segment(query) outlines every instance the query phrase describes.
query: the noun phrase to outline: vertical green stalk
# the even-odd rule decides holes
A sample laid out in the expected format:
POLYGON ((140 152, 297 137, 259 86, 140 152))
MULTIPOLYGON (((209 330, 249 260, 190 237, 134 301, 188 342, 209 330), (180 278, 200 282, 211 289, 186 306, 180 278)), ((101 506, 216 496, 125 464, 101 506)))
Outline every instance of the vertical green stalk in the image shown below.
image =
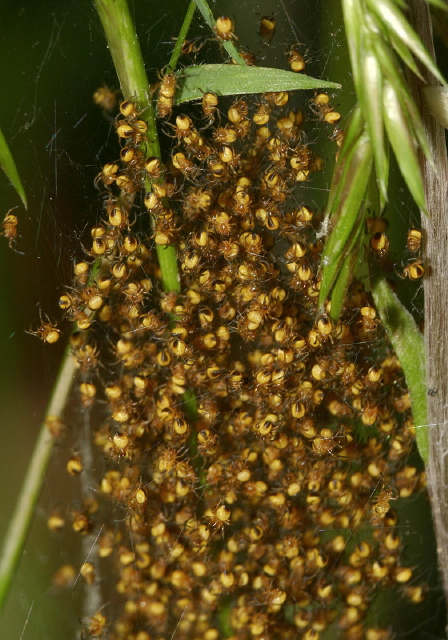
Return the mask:
MULTIPOLYGON (((102 23, 125 100, 130 99, 138 106, 142 117, 148 125, 148 141, 142 149, 146 157, 161 157, 156 124, 156 120, 142 54, 126 0, 95 0, 95 4, 102 23)), ((180 281, 177 263, 176 247, 155 245, 165 291, 180 292, 180 281)), ((195 11, 195 2, 190 2, 172 55, 167 68, 168 74, 174 70, 195 11)), ((183 397, 186 412, 190 419, 195 420, 197 413, 196 396, 190 389, 183 397)), ((200 463, 197 454, 197 435, 193 429, 189 442, 189 448, 192 460, 198 461, 198 474, 200 474, 200 463)))
POLYGON ((120 83, 124 98, 133 100, 143 111, 144 108, 148 124, 151 128, 148 136, 152 155, 160 157, 160 151, 155 124, 155 116, 152 104, 148 80, 140 47, 126 0, 95 0, 95 5, 103 27, 120 83))
POLYGON ((167 66, 166 71, 168 74, 173 73, 176 68, 178 60, 181 54, 182 48, 186 39, 187 34, 193 18, 195 11, 196 7, 195 2, 191 0, 178 36, 169 62, 167 66))
MULTIPOLYGON (((139 43, 126 0, 95 0, 95 5, 103 27, 118 77, 124 98, 132 100, 141 112, 141 118, 148 124, 147 139, 143 150, 145 158, 152 157, 161 158, 161 154, 156 125, 156 120, 147 76, 139 43)), ((161 270, 163 284, 165 291, 180 291, 180 284, 177 263, 177 255, 175 246, 161 246, 157 245, 156 249, 161 270)))

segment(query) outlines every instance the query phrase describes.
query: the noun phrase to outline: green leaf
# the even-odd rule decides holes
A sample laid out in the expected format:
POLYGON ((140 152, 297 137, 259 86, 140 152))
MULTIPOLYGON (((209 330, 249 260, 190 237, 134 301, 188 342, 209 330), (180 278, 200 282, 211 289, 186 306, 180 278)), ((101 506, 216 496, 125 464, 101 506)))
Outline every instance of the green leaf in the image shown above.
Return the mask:
POLYGON ((340 266, 339 272, 333 286, 331 297, 331 303, 330 316, 333 321, 337 322, 340 316, 347 291, 353 279, 359 259, 361 247, 362 247, 363 226, 359 224, 359 232, 353 247, 340 266))
POLYGON ((416 439, 418 448, 423 461, 427 464, 429 447, 428 442, 428 427, 425 377, 425 360, 424 339, 415 322, 414 318, 401 303, 384 278, 376 278, 373 282, 372 291, 373 297, 382 322, 387 331, 393 347, 398 357, 405 376, 410 395, 416 433, 416 439))
POLYGON ((233 95, 324 88, 342 88, 339 84, 318 79, 288 71, 264 67, 245 66, 245 67, 226 64, 208 64, 210 65, 192 66, 176 73, 179 90, 176 99, 176 104, 192 100, 201 99, 205 92, 212 92, 218 95, 233 95))
POLYGON ((389 170, 389 161, 385 146, 384 136, 383 105, 383 78, 379 64, 375 55, 372 51, 367 51, 362 62, 363 84, 363 101, 362 108, 366 121, 372 145, 377 182, 380 196, 380 204, 382 210, 387 200, 387 189, 389 170))
POLYGON ((419 79, 423 81, 423 77, 420 71, 412 54, 409 49, 393 32, 389 32, 388 35, 391 43, 395 51, 404 63, 419 79))
MULTIPOLYGON (((390 30, 384 22, 378 20, 373 16, 371 16, 372 24, 375 28, 371 29, 371 36, 374 40, 379 38, 379 32, 383 36, 382 40, 383 46, 388 47, 389 43, 401 59, 419 78, 423 80, 421 73, 417 66, 416 62, 408 46, 398 37, 394 31, 390 30)), ((395 59, 391 54, 391 60, 395 59)))
POLYGON ((414 137, 404 113, 394 87, 386 82, 384 88, 383 100, 384 108, 384 119, 387 133, 401 172, 408 188, 416 203, 420 209, 426 212, 426 205, 424 187, 418 158, 416 141, 414 137))
POLYGON ((362 78, 361 64, 362 58, 362 37, 364 30, 364 19, 359 0, 342 0, 343 15, 347 40, 354 80, 358 95, 361 89, 360 85, 362 78))
MULTIPOLYGON (((336 306, 335 309, 339 308, 339 313, 343 302, 343 297, 348 286, 347 277, 350 274, 341 275, 341 271, 347 266, 347 261, 356 247, 359 235, 363 229, 365 218, 365 209, 361 205, 356 216, 345 226, 348 210, 344 211, 344 216, 331 233, 325 246, 321 261, 322 269, 322 277, 319 298, 319 306, 322 308, 331 291, 332 306, 333 304, 333 294, 335 295, 335 301, 339 296, 340 302, 335 302, 336 306), (345 235, 348 228, 350 232, 347 237, 342 251, 338 253, 331 248, 331 240, 338 241, 341 235, 345 235), (334 293, 335 286, 338 290, 334 293)), ((358 253, 356 252, 356 263, 358 253)))
POLYGON ((328 212, 331 217, 331 223, 334 228, 328 239, 324 251, 324 257, 327 247, 333 257, 338 256, 343 250, 359 212, 364 196, 367 184, 370 177, 369 173, 372 160, 372 153, 370 141, 367 134, 363 133, 352 147, 351 152, 342 160, 343 166, 343 171, 334 176, 330 190, 330 195, 329 201, 332 205, 328 212), (332 190, 337 190, 337 198, 331 198, 332 190), (335 235, 334 231, 340 226, 340 233, 335 235))
POLYGON ((376 15, 379 21, 383 23, 391 36, 400 39, 404 45, 410 49, 413 53, 440 82, 445 83, 445 82, 435 63, 426 49, 421 40, 397 6, 390 0, 366 0, 367 4, 376 15))
POLYGON ((346 128, 343 144, 339 152, 338 160, 334 169, 327 207, 327 217, 337 208, 337 202, 339 199, 339 195, 343 188, 343 174, 346 169, 349 157, 352 153, 357 141, 362 133, 365 122, 360 108, 357 105, 352 112, 346 128))
POLYGON ((420 146, 426 158, 431 165, 435 169, 425 132, 422 123, 420 114, 414 101, 410 93, 408 85, 390 50, 381 39, 376 39, 373 43, 383 73, 395 90, 407 121, 409 130, 413 132, 413 136, 420 146))
POLYGON ((0 166, 12 184, 23 203, 26 209, 27 205, 27 198, 21 181, 13 158, 10 149, 2 132, 0 129, 0 166))
POLYGON ((364 223, 365 215, 363 204, 367 187, 370 177, 372 161, 372 153, 370 141, 368 136, 365 132, 359 139, 347 161, 346 169, 343 173, 341 181, 343 186, 340 192, 337 209, 332 211, 332 219, 336 219, 336 224, 327 239, 321 258, 322 270, 322 279, 319 298, 319 306, 323 305, 337 278, 343 262, 352 250, 364 223))
POLYGON ((344 210, 344 204, 349 196, 354 184, 356 189, 356 181, 355 174, 357 167, 357 162, 359 151, 358 140, 357 144, 353 145, 349 154, 345 157, 341 172, 335 172, 330 190, 327 218, 331 220, 330 227, 333 230, 338 224, 344 210))

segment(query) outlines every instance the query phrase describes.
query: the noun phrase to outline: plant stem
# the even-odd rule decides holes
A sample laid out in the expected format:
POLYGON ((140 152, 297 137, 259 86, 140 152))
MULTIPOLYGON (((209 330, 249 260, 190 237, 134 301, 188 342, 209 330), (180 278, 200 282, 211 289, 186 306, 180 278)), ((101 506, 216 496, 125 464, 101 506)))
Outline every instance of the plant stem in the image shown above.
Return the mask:
POLYGON ((178 60, 181 54, 182 49, 190 26, 193 18, 196 7, 195 2, 191 0, 180 31, 178 36, 176 40, 175 46, 173 51, 169 62, 165 71, 169 74, 173 73, 176 68, 178 60))
MULTIPOLYGON (((124 99, 133 99, 142 108, 147 109, 152 116, 155 129, 155 122, 147 77, 140 47, 126 0, 95 0, 95 5, 103 27, 123 93, 124 99)), ((153 143, 155 147, 155 155, 159 156, 160 152, 156 135, 153 143)))
MULTIPOLYGON (((412 74, 408 74, 408 80, 422 120, 428 140, 432 157, 437 169, 436 175, 426 157, 421 159, 428 216, 421 215, 425 242, 425 257, 431 268, 431 273, 424 280, 424 299, 426 374, 426 385, 428 412, 429 457, 427 466, 428 486, 436 533, 438 558, 447 602, 448 598, 448 464, 448 377, 446 372, 448 357, 448 298, 447 275, 448 237, 446 231, 448 224, 448 162, 444 130, 430 114, 422 93, 422 82, 412 74)), ((410 18, 427 49, 434 58, 431 18, 428 5, 424 2, 412 0, 409 4, 410 18)), ((420 71, 428 84, 432 85, 436 82, 425 67, 420 71)))
POLYGON ((42 424, 39 436, 34 449, 23 486, 14 513, 10 522, 0 557, 0 610, 3 605, 8 594, 12 579, 22 551, 45 476, 53 448, 55 438, 49 431, 48 423, 54 419, 61 420, 76 372, 76 361, 71 352, 70 345, 66 351, 60 368, 55 386, 46 413, 46 418, 42 424))
MULTIPOLYGON (((140 47, 126 0, 95 0, 95 5, 105 33, 124 98, 132 100, 138 107, 141 112, 141 116, 148 126, 147 134, 148 138, 143 150, 146 158, 151 157, 161 158, 160 148, 156 126, 156 120, 148 80, 140 47)), ((176 248, 172 246, 161 246, 157 245, 156 248, 165 291, 180 291, 176 248)))

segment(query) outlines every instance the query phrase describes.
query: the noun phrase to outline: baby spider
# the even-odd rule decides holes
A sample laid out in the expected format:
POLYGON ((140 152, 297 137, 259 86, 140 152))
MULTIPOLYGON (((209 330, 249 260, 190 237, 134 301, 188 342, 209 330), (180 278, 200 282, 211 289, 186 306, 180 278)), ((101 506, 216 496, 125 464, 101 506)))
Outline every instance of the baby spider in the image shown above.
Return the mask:
POLYGON ((18 223, 18 217, 10 212, 19 207, 13 207, 6 214, 2 224, 3 230, 0 234, 5 236, 8 241, 8 245, 10 249, 21 255, 25 255, 23 253, 14 248, 14 244, 19 237, 17 229, 18 223))
POLYGON ((222 16, 216 20, 215 32, 219 39, 223 41, 233 40, 237 39, 234 33, 234 24, 232 19, 228 17, 222 16))
POLYGON ((274 15, 261 15, 259 34, 262 38, 266 38, 269 43, 271 41, 275 33, 276 27, 276 21, 274 15))
POLYGON ((413 281, 420 279, 424 274, 425 270, 421 260, 418 259, 413 262, 409 264, 403 269, 403 273, 401 277, 406 278, 413 281))
POLYGON ((107 113, 113 113, 117 106, 118 101, 117 96, 119 92, 116 90, 111 89, 106 85, 102 85, 104 86, 98 88, 93 95, 93 101, 107 113))
MULTIPOLYGON (((107 628, 107 618, 101 612, 99 609, 92 617, 87 620, 86 630, 89 638, 103 638, 107 628)), ((81 636, 84 638, 86 636, 81 636)))
POLYGON ((171 74, 167 74, 162 77, 159 89, 158 101, 157 106, 159 117, 164 118, 170 116, 172 110, 177 81, 175 75, 171 74))
POLYGON ((181 55, 189 55, 194 54, 200 51, 205 44, 205 40, 201 42, 199 37, 197 37, 192 40, 185 40, 181 50, 181 55))
POLYGON ((209 124, 213 124, 215 117, 215 113, 218 107, 218 99, 217 95, 211 92, 207 92, 203 94, 202 103, 202 108, 204 115, 208 120, 209 124))
POLYGON ((54 325, 50 321, 48 317, 46 317, 44 322, 41 312, 40 315, 41 325, 34 331, 29 331, 28 334, 36 336, 43 341, 49 344, 53 344, 58 341, 61 334, 61 331, 54 325))
POLYGON ((415 228, 411 228, 408 232, 407 237, 407 247, 408 251, 412 252, 416 252, 420 250, 422 238, 422 234, 421 230, 415 228))
POLYGON ((298 73, 304 71, 306 66, 306 60, 304 56, 300 52, 297 47, 298 46, 294 46, 287 52, 288 58, 288 63, 292 71, 298 73))
POLYGON ((373 504, 373 509, 374 515, 371 519, 371 523, 375 525, 381 523, 385 517, 390 508, 390 504, 389 504, 391 500, 396 500, 398 496, 394 495, 394 491, 388 486, 383 483, 382 488, 380 492, 375 498, 373 504))

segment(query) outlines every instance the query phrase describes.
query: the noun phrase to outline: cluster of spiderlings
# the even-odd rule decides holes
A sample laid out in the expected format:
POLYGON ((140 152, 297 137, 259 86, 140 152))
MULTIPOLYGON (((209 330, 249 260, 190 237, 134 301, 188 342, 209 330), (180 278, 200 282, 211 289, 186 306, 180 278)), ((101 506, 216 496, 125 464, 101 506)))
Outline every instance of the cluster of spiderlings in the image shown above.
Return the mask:
MULTIPOLYGON (((400 561, 401 543, 391 499, 410 496, 425 483, 420 470, 405 464, 415 443, 410 404, 399 363, 391 352, 372 302, 360 283, 353 282, 339 323, 318 312, 320 243, 316 238, 318 217, 307 204, 308 191, 302 188, 323 163, 307 140, 303 112, 290 108, 288 93, 265 94, 256 102, 238 98, 222 114, 214 94, 204 94, 203 114, 195 120, 181 113, 165 125, 174 141, 165 167, 156 157, 145 161, 138 146, 145 140, 146 125, 130 102, 122 103, 116 131, 123 144, 120 161, 105 165, 97 180, 106 193, 104 220, 93 227, 90 253, 95 263, 76 263, 74 284, 59 303, 81 331, 71 339, 80 370, 79 393, 83 407, 95 405, 101 418, 93 439, 106 464, 98 481, 101 509, 91 501, 71 513, 73 528, 82 534, 102 526, 98 544, 99 567, 87 561, 80 571, 88 585, 113 571, 116 579, 102 582, 106 606, 85 625, 84 636, 123 640, 216 640, 227 636, 243 640, 294 639, 317 640, 330 628, 338 638, 384 640, 392 636, 387 629, 365 626, 369 606, 380 589, 393 588, 417 602, 423 598, 424 586, 410 582, 413 572, 400 561), (154 245, 177 245, 182 293, 163 293, 154 245), (154 222, 146 234, 132 229, 146 209, 154 222)), ((338 121, 324 94, 317 94, 311 111, 331 123, 338 121)), ((76 452, 66 466, 73 477, 82 473, 83 461, 76 452)), ((164 89, 162 105, 170 113, 172 96, 164 89)), ((52 529, 60 529, 63 517, 52 514, 52 529)))

